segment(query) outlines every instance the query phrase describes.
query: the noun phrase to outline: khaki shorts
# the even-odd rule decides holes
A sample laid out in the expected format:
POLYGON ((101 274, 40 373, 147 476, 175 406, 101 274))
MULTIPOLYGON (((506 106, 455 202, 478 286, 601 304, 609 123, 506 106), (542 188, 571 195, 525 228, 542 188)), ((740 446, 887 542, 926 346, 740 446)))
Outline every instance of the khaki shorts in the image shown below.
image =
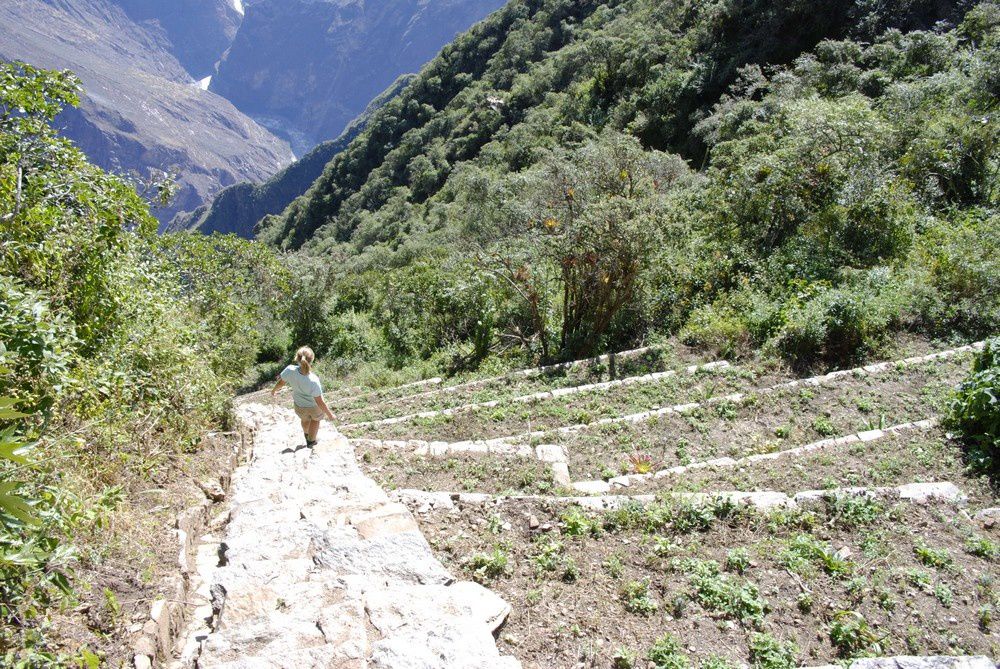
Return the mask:
POLYGON ((309 407, 303 407, 295 406, 294 408, 295 412, 301 420, 314 420, 319 421, 323 420, 325 416, 319 406, 309 407))

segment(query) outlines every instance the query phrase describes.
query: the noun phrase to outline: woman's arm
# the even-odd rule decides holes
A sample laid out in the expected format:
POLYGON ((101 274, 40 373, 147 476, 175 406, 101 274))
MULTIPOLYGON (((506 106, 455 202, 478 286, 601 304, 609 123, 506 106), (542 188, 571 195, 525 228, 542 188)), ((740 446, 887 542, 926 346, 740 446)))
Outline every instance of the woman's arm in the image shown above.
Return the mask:
POLYGON ((279 377, 277 382, 271 391, 271 395, 275 395, 280 389, 286 385, 285 381, 279 377))
POLYGON ((336 419, 334 415, 328 407, 323 397, 319 396, 315 398, 317 403, 317 404, 326 415, 329 421, 334 422, 336 419))

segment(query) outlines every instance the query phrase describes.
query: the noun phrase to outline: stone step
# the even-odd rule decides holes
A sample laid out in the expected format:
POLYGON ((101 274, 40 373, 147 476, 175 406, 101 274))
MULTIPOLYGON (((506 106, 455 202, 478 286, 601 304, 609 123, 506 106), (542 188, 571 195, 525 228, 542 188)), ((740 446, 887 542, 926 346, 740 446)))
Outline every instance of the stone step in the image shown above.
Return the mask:
POLYGON ((868 430, 835 438, 824 439, 800 446, 763 454, 758 454, 736 459, 726 457, 692 463, 648 473, 624 475, 606 480, 585 480, 572 483, 573 489, 590 494, 601 494, 647 482, 651 480, 683 475, 688 472, 700 469, 718 469, 744 466, 760 462, 782 460, 796 457, 805 454, 856 443, 875 441, 892 435, 921 430, 928 430, 939 424, 936 418, 894 425, 883 429, 868 430))
POLYGON ((217 546, 208 545, 203 554, 221 553, 221 565, 212 571, 211 602, 204 615, 215 627, 193 639, 191 653, 199 668, 314 667, 391 667, 395 669, 448 666, 462 668, 521 667, 515 659, 499 655, 492 635, 511 610, 503 600, 479 585, 458 581, 436 559, 406 506, 393 501, 359 469, 346 439, 325 435, 316 449, 284 454, 288 445, 301 438, 293 412, 273 406, 241 405, 237 417, 255 428, 253 460, 234 472, 230 521, 217 546))
POLYGON ((599 429, 604 426, 627 423, 637 424, 672 414, 683 414, 702 408, 707 408, 726 403, 739 403, 752 394, 758 396, 770 394, 786 389, 815 387, 852 378, 879 375, 887 372, 968 354, 982 349, 983 342, 976 343, 919 356, 915 356, 893 361, 887 361, 849 369, 839 370, 803 379, 797 379, 745 392, 733 393, 704 400, 673 405, 636 413, 599 419, 591 422, 574 424, 553 428, 536 430, 486 439, 461 440, 450 442, 387 442, 392 443, 435 443, 440 448, 457 452, 461 450, 487 452, 492 448, 549 440, 557 436, 599 429))
POLYGON ((419 514, 454 509, 456 504, 477 505, 496 505, 511 501, 532 501, 563 505, 576 505, 591 510, 612 510, 631 503, 647 504, 666 498, 697 503, 727 502, 740 506, 749 506, 764 511, 779 508, 792 509, 843 496, 902 501, 919 504, 942 503, 964 504, 968 497, 952 482, 921 482, 892 487, 853 487, 802 491, 793 495, 772 491, 715 491, 708 493, 680 492, 662 493, 658 495, 607 495, 599 494, 579 496, 516 495, 506 496, 477 493, 435 492, 407 489, 392 491, 391 497, 410 506, 419 514))
MULTIPOLYGON (((446 409, 418 412, 400 416, 342 425, 342 429, 356 429, 381 425, 392 425, 411 421, 422 418, 432 418, 440 416, 449 416, 478 409, 494 407, 505 404, 528 403, 551 399, 605 391, 620 387, 658 383, 665 379, 674 377, 681 373, 677 369, 595 383, 560 388, 532 393, 499 400, 470 403, 446 409)), ((700 365, 691 365, 681 371, 692 376, 698 373, 729 368, 729 363, 723 360, 700 365)))

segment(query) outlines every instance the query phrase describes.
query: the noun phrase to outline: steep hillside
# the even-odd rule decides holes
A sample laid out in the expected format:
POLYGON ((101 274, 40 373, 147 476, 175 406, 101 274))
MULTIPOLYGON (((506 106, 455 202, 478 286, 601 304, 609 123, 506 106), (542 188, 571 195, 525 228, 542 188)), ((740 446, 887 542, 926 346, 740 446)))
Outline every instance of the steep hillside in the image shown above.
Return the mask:
POLYGON ((260 226, 258 237, 328 264, 329 274, 308 297, 311 312, 323 304, 324 323, 303 331, 331 352, 398 367, 419 358, 434 360, 439 372, 467 368, 500 353, 554 359, 628 347, 659 335, 680 335, 684 341, 728 356, 777 355, 802 368, 843 364, 872 357, 905 330, 945 337, 985 336, 1000 327, 1000 302, 995 297, 1000 264, 983 250, 1000 237, 997 121, 998 5, 916 2, 749 3, 627 0, 612 3, 521 0, 508 5, 452 43, 339 154, 305 195, 260 226))
POLYGON ((903 29, 928 28, 943 19, 957 20, 969 3, 929 1, 886 3, 872 10, 870 3, 848 0, 825 3, 779 3, 766 0, 738 4, 654 0, 572 1, 516 0, 450 44, 397 100, 371 121, 370 128, 339 157, 311 195, 297 203, 272 225, 274 240, 296 248, 325 225, 323 236, 350 239, 361 211, 378 212, 395 194, 393 187, 406 187, 406 199, 419 203, 438 191, 456 165, 474 158, 489 141, 502 153, 503 169, 517 170, 535 162, 542 147, 569 143, 606 126, 630 131, 648 147, 681 152, 686 158, 703 159, 705 145, 692 131, 746 64, 785 64, 823 40, 852 35, 869 40, 891 26, 903 29))
POLYGON ((457 34, 502 5, 501 0, 258 0, 247 4, 245 18, 228 53, 221 62, 210 88, 280 135, 289 138, 298 154, 322 141, 336 138, 370 101, 403 73, 415 71, 457 34))
POLYGON ((162 34, 168 44, 168 50, 196 80, 212 75, 219 59, 232 42, 242 17, 230 0, 178 0, 168 3, 157 0, 113 0, 133 20, 149 32, 162 34))
POLYGON ((176 211, 192 210, 224 186, 240 181, 265 179, 293 159, 288 146, 248 118, 222 98, 199 89, 184 68, 168 51, 172 48, 163 31, 148 32, 131 20, 122 9, 107 0, 76 0, 52 3, 41 0, 17 0, 0 4, 0 59, 21 60, 40 66, 73 70, 82 78, 87 92, 80 109, 70 111, 59 121, 95 164, 117 172, 136 171, 146 176, 152 170, 176 170, 179 174, 180 193, 170 209, 156 212, 160 220, 169 220, 176 211))
POLYGON ((264 216, 280 213, 296 198, 302 195, 321 174, 326 165, 362 131, 371 115, 407 85, 414 75, 403 75, 385 91, 371 102, 366 110, 348 126, 339 138, 319 144, 305 155, 263 183, 242 182, 223 189, 210 203, 190 212, 181 213, 174 218, 169 227, 172 231, 195 230, 208 235, 213 232, 233 233, 248 239, 253 237, 255 226, 264 216))

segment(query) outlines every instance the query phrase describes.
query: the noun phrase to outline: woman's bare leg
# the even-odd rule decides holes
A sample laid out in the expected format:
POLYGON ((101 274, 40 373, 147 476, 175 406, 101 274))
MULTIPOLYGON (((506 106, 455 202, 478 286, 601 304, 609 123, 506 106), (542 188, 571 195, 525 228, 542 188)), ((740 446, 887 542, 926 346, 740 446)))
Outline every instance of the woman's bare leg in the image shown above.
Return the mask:
POLYGON ((308 442, 311 439, 310 434, 313 420, 306 418, 304 419, 300 419, 301 424, 304 436, 308 442))
POLYGON ((317 437, 320 426, 320 420, 311 420, 307 433, 308 437, 308 441, 313 442, 317 441, 317 437))

